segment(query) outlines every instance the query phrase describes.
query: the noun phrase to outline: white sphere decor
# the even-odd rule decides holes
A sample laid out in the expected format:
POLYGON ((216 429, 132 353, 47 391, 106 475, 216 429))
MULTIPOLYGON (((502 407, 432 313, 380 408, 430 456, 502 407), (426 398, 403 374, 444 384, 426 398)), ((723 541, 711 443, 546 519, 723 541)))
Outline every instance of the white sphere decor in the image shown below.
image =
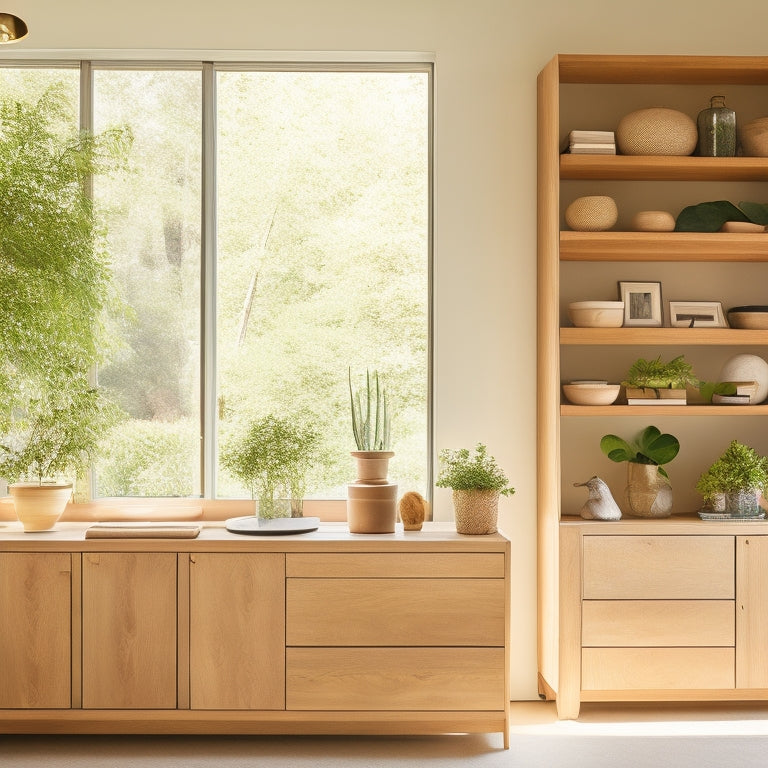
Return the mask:
POLYGON ((755 381, 757 385, 757 391, 755 397, 750 400, 750 405, 763 402, 768 396, 768 362, 756 355, 746 354, 738 354, 727 360, 720 373, 719 381, 723 382, 748 381, 755 381))

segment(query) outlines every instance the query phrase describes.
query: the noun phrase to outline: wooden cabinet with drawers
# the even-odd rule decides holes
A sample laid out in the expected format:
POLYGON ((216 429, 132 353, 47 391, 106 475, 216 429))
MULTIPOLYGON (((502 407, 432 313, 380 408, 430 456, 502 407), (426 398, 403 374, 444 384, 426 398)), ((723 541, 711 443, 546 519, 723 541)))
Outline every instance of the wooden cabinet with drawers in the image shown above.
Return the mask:
POLYGON ((768 634, 768 535, 761 523, 715 524, 711 527, 692 517, 655 521, 624 520, 610 525, 571 520, 562 522, 561 622, 558 712, 561 717, 577 717, 581 701, 768 699, 768 666, 763 660, 768 634))
POLYGON ((451 526, 429 523, 422 532, 353 536, 343 526, 330 524, 303 536, 238 537, 219 526, 204 527, 197 539, 84 539, 86 525, 64 524, 45 534, 0 533, 0 628, 5 666, 14 672, 0 677, 0 733, 277 733, 398 734, 501 731, 508 747, 509 677, 509 542, 503 535, 459 536, 451 526), (5 631, 11 621, 17 628, 13 634, 5 631))

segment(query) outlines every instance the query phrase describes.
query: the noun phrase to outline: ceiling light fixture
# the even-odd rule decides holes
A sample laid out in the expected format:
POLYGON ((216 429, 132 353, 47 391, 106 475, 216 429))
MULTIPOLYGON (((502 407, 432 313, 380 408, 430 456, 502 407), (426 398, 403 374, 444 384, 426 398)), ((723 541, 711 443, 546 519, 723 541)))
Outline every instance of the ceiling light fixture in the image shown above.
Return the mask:
POLYGON ((28 35, 28 29, 26 23, 21 19, 13 14, 5 13, 0 13, 0 44, 7 44, 16 42, 24 38, 28 35))

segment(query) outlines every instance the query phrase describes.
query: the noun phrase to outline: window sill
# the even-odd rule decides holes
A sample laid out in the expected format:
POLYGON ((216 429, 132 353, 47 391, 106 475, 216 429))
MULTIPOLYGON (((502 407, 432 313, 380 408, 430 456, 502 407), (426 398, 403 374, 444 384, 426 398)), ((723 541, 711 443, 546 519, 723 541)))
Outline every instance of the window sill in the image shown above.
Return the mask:
MULTIPOLYGON (((245 499, 230 499, 222 500, 183 498, 147 498, 106 498, 84 503, 69 503, 61 519, 65 522, 159 521, 217 521, 254 514, 255 502, 245 499)), ((324 522, 346 522, 346 501, 342 500, 304 500, 304 515, 317 517, 324 522)), ((16 521, 16 517, 11 497, 0 498, 0 521, 16 521)))

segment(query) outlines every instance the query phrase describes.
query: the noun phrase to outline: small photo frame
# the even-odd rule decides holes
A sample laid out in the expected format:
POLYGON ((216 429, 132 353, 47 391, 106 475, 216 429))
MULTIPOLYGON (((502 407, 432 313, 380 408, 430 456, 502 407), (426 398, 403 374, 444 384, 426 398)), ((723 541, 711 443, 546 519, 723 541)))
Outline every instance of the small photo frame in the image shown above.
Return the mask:
POLYGON ((672 327, 711 328, 727 328, 728 324, 723 311, 722 303, 717 301, 669 301, 670 323, 672 327))
POLYGON ((624 326, 643 326, 648 327, 663 326, 663 317, 661 293, 661 282, 634 282, 620 281, 618 285, 619 289, 619 299, 624 301, 624 326))

